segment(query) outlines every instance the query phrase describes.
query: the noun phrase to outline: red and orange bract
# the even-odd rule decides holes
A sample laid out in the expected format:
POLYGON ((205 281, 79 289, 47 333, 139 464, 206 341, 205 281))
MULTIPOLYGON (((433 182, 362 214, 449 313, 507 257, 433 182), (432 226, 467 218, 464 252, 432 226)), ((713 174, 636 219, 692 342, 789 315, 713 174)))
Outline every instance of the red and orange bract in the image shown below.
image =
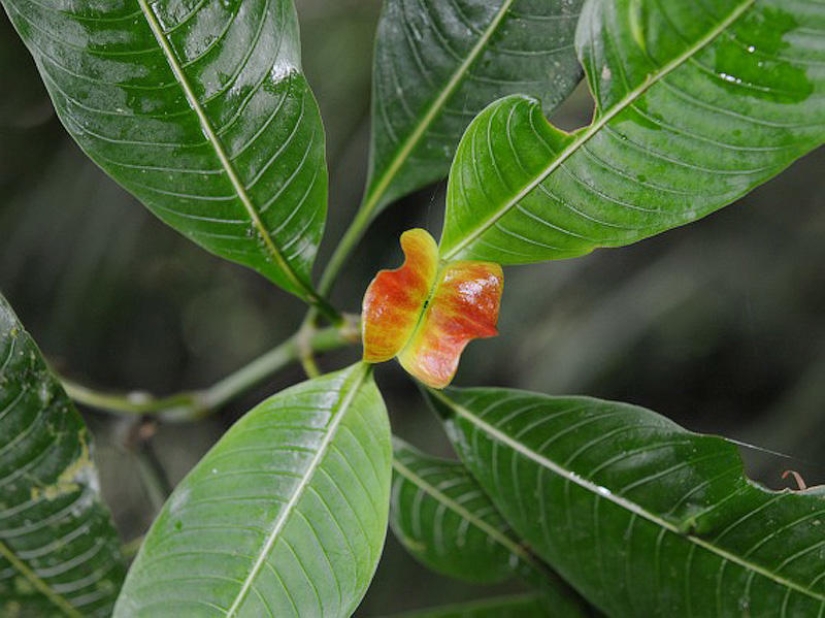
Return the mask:
POLYGON ((403 367, 421 382, 433 388, 443 388, 449 384, 455 374, 462 351, 472 339, 495 336, 503 283, 503 272, 498 264, 486 262, 460 261, 439 265, 437 246, 429 233, 421 229, 412 229, 401 235, 401 245, 406 259, 399 269, 379 271, 367 290, 363 303, 362 324, 365 362, 382 362, 397 356, 403 367))

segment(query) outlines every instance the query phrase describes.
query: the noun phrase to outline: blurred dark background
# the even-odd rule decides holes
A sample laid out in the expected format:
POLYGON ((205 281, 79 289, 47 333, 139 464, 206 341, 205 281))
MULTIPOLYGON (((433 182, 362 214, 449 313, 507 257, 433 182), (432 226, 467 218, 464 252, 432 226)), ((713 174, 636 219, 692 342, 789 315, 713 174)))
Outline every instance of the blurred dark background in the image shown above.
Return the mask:
MULTIPOLYGON (((799 470, 809 485, 825 483, 825 179, 825 151, 819 149, 738 203, 697 223, 623 249, 604 251, 571 261, 508 269, 499 338, 472 344, 464 356, 456 384, 516 386, 552 394, 587 394, 650 407, 695 431, 718 433, 788 456, 743 447, 750 476, 776 489, 788 485, 780 476, 785 469, 799 470)), ((73 380, 105 390, 144 390, 160 395, 208 385, 288 337, 301 321, 304 306, 250 271, 212 257, 161 224, 84 157, 58 123, 30 58, 0 11, 0 288, 53 365, 73 380)), ((298 0, 304 43, 304 64, 325 118, 331 174, 330 214, 321 265, 357 206, 365 180, 372 39, 380 7, 379 0, 298 0)), ((364 289, 378 267, 395 267, 400 260, 397 236, 408 227, 423 226, 438 234, 443 210, 443 185, 415 194, 383 213, 355 254, 333 296, 338 307, 357 312, 364 289)), ((143 534, 154 514, 133 453, 123 446, 129 422, 83 410, 95 436, 103 489, 125 541, 143 534)), ((358 615, 366 616, 480 596, 488 591, 435 577, 409 559, 391 537, 379 573, 358 615)), ((263 397, 303 377, 296 367, 282 373, 211 418, 196 424, 160 427, 151 445, 172 481, 177 482, 233 421, 263 397)), ((396 433, 434 453, 449 454, 447 442, 411 383, 393 363, 377 371, 396 433)), ((580 88, 554 119, 567 129, 588 123, 591 110, 589 96, 580 88)), ((332 370, 358 357, 358 349, 324 357, 322 365, 332 370)))

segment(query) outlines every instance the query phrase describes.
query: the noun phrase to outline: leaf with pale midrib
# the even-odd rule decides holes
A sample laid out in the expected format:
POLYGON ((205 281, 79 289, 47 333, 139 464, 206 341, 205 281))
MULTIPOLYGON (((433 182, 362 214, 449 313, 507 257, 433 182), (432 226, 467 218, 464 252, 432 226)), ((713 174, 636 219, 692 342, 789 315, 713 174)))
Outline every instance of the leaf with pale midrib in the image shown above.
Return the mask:
POLYGON ((109 616, 125 573, 118 536, 113 527, 110 514, 100 498, 97 473, 91 458, 91 438, 82 420, 58 382, 46 366, 35 344, 25 331, 4 298, 0 295, 0 616, 109 616))
POLYGON ((34 57, 63 124, 90 157, 167 223, 215 254, 253 268, 292 293, 311 301, 315 299, 309 276, 325 221, 327 190, 323 129, 315 101, 301 71, 297 18, 291 0, 231 0, 196 4, 139 0, 99 3, 33 3, 22 0, 0 0, 34 57))
POLYGON ((581 78, 581 68, 575 56, 573 38, 582 0, 387 0, 379 23, 373 72, 372 139, 370 172, 365 203, 368 212, 376 212, 397 198, 445 177, 461 134, 476 114, 495 99, 511 93, 527 93, 541 98, 548 113, 564 100, 581 78))
POLYGON ((592 125, 570 135, 548 125, 537 100, 514 96, 494 103, 473 122, 462 139, 450 175, 441 252, 444 259, 476 259, 518 264, 583 255, 596 248, 624 245, 692 221, 734 201, 825 141, 825 4, 808 0, 725 0, 710 2, 615 1, 587 0, 577 30, 577 46, 597 108, 592 125))
POLYGON ((769 492, 746 479, 736 446, 720 438, 693 434, 653 412, 634 406, 582 397, 553 397, 521 391, 489 388, 430 392, 430 399, 442 417, 461 458, 514 529, 544 559, 589 600, 610 616, 732 616, 736 615, 815 616, 825 611, 825 496, 820 492, 769 492))
POLYGON ((185 615, 246 617, 279 616, 348 616, 356 609, 374 573, 386 534, 391 476, 391 440, 386 410, 366 365, 360 364, 295 386, 265 400, 236 423, 176 488, 149 532, 127 578, 115 612, 116 617, 185 615))
POLYGON ((461 463, 426 455, 395 437, 393 466, 394 470, 390 522, 395 535, 410 553, 429 567, 448 576, 475 583, 494 583, 504 581, 516 575, 543 592, 544 607, 553 607, 554 615, 573 617, 586 615, 586 605, 576 593, 532 553, 513 532, 479 484, 461 463))
POLYGON ((391 525, 396 535, 408 551, 431 568, 451 576, 477 583, 493 583, 505 580, 512 576, 520 562, 531 562, 532 558, 513 536, 506 521, 499 514, 492 503, 461 463, 428 456, 414 449, 399 439, 394 439, 394 473, 391 506, 391 525))

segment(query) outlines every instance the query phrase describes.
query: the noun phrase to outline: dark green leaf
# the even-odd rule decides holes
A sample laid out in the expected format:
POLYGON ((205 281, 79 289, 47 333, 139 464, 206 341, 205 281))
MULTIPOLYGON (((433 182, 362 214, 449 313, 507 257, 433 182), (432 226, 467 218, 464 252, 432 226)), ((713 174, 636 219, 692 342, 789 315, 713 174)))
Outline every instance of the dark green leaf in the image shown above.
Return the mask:
POLYGON ((430 394, 462 458, 510 524, 535 551, 608 615, 623 616, 768 616, 816 616, 825 611, 825 501, 821 493, 767 491, 746 479, 736 447, 722 438, 694 435, 653 412, 633 406, 580 397, 558 398, 511 390, 469 389, 430 394))
POLYGON ((358 605, 374 573, 386 534, 391 476, 391 441, 385 407, 365 365, 359 365, 300 384, 265 400, 232 427, 175 490, 149 532, 128 577, 114 615, 119 616, 195 615, 200 616, 350 616, 358 605))
POLYGON ((597 108, 592 125, 570 135, 547 124, 538 101, 523 97, 509 97, 492 105, 466 130, 451 171, 441 252, 444 259, 471 258, 515 264, 582 255, 598 247, 621 246, 695 220, 735 200, 825 140, 825 4, 806 0, 721 0, 714 2, 656 2, 644 0, 587 1, 577 30, 577 46, 597 108))
POLYGON ((324 226, 327 191, 323 129, 314 99, 301 72, 297 21, 291 0, 230 0, 208 3, 152 2, 145 0, 120 0, 103 3, 34 3, 23 0, 0 0, 32 53, 64 125, 88 155, 167 223, 210 251, 225 258, 252 267, 292 293, 315 302, 309 274, 324 226))
POLYGON ((44 362, 36 346, 4 299, 0 295, 0 616, 110 616, 125 570, 119 548, 120 542, 112 524, 109 512, 100 499, 97 473, 91 458, 91 439, 81 418, 44 362))
POLYGON ((495 99, 511 93, 526 93, 542 98, 548 113, 566 97, 581 77, 581 68, 575 56, 573 38, 582 0, 455 0, 448 2, 432 0, 387 0, 379 25, 374 66, 373 133, 370 176, 365 203, 367 212, 374 212, 401 196, 444 177, 461 135, 474 116, 495 99))
POLYGON ((460 462, 451 461, 426 455, 396 438, 394 442, 394 473, 390 522, 395 534, 410 553, 429 567, 446 575, 477 583, 494 583, 503 581, 517 574, 530 584, 543 591, 545 603, 552 606, 557 616, 584 616, 584 603, 557 575, 553 573, 522 544, 477 482, 460 462))
POLYGON ((538 595, 523 595, 517 596, 496 598, 460 604, 456 604, 418 611, 408 612, 394 616, 393 618, 541 618, 560 615, 548 611, 538 595))
POLYGON ((506 522, 475 480, 461 463, 428 456, 397 439, 394 444, 393 483, 391 506, 391 525, 397 537, 410 553, 434 570, 469 582, 490 583, 503 581, 512 576, 519 565, 532 564, 535 560, 513 535, 506 522))

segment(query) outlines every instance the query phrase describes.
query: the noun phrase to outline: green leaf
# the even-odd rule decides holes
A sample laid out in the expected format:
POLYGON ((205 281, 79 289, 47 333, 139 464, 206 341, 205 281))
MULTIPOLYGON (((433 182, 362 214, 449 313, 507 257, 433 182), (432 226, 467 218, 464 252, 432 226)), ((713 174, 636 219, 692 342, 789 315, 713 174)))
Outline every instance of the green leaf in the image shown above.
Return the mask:
POLYGON ((581 78, 581 69, 575 55, 573 40, 582 0, 457 0, 449 2, 426 0, 387 0, 379 23, 373 72, 372 126, 373 131, 369 180, 364 209, 372 214, 401 196, 444 177, 461 135, 475 115, 495 99, 511 93, 525 93, 543 98, 548 113, 564 100, 581 78))
POLYGON ((475 120, 464 135, 451 170, 441 251, 443 259, 468 258, 518 264, 583 255, 596 248, 624 245, 692 221, 725 206, 774 175, 825 140, 825 4, 802 0, 721 0, 714 2, 656 2, 645 0, 587 1, 577 31, 577 48, 597 105, 593 124, 570 135, 547 124, 538 102, 526 97, 508 97, 490 106, 475 120))
POLYGON ((533 565, 536 561, 512 534, 509 526, 475 480, 461 463, 425 455, 397 438, 394 442, 393 481, 390 523, 397 537, 410 553, 429 567, 441 573, 467 581, 479 583, 493 583, 508 580, 519 566, 533 565))
POLYGON ((546 609, 541 598, 537 595, 530 594, 515 596, 503 597, 450 605, 434 608, 397 614, 392 618, 543 618, 547 616, 559 616, 546 609))
POLYGON ((461 463, 426 455, 395 437, 394 441, 393 480, 390 522, 396 536, 412 555, 434 570, 449 576, 475 583, 497 583, 518 575, 544 593, 544 602, 553 607, 556 616, 584 616, 584 603, 566 584, 523 545, 478 483, 461 463))
POLYGON ((131 0, 101 3, 29 2, 25 0, 0 0, 34 57, 61 120, 86 153, 164 221, 218 256, 252 267, 287 290, 311 302, 319 302, 309 282, 310 272, 325 221, 327 190, 323 129, 315 102, 301 70, 297 19, 291 0, 227 0, 216 4, 131 0))
POLYGON ((81 418, 43 360, 38 349, 5 300, 0 295, 0 616, 109 616, 125 573, 120 550, 120 542, 112 524, 109 512, 100 499, 97 473, 91 458, 91 439, 81 418))
POLYGON ((460 456, 516 532, 586 598, 610 616, 731 616, 736 615, 817 616, 825 609, 825 501, 820 493, 766 491, 745 478, 737 447, 721 438, 692 434, 651 411, 629 405, 579 397, 552 397, 514 390, 470 389, 431 394, 431 400, 443 418, 460 456))
POLYGON ((152 527, 129 573, 114 616, 196 615, 201 616, 349 616, 358 605, 374 573, 386 534, 391 476, 391 439, 386 411, 366 365, 360 364, 292 387, 264 401, 232 427, 175 490, 152 527))

